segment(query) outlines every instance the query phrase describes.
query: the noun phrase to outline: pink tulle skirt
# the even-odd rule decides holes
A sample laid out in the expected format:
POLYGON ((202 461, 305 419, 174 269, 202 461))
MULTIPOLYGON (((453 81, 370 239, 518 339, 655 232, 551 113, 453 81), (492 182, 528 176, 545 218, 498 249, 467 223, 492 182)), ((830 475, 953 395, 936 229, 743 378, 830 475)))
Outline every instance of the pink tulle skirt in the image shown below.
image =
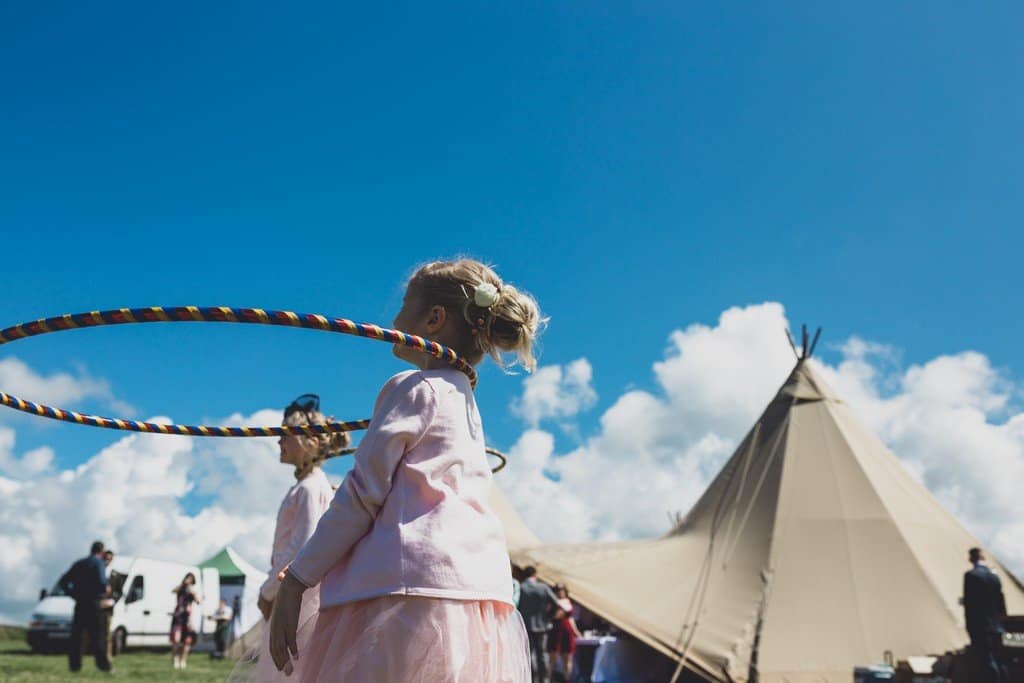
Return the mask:
POLYGON ((468 601, 406 596, 385 596, 321 610, 304 648, 301 644, 291 681, 302 683, 390 683, 530 683, 529 647, 525 626, 517 610, 509 604, 492 601, 468 601))
MULTIPOLYGON (((288 677, 284 672, 278 671, 270 655, 269 646, 270 631, 268 622, 263 621, 259 644, 241 657, 227 679, 228 683, 285 683, 297 680, 293 677, 288 677)), ((301 652, 307 647, 308 639, 314 632, 320 605, 320 594, 319 587, 303 592, 297 634, 297 645, 301 652)))

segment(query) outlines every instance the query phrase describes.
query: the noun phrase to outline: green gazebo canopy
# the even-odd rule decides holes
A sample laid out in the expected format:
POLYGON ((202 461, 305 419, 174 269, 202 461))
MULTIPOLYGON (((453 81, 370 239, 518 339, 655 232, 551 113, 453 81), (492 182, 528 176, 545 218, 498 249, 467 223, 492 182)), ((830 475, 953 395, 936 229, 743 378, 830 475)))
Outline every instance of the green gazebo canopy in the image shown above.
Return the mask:
POLYGON ((236 563, 232 552, 226 547, 219 552, 198 565, 202 569, 209 568, 213 568, 218 570, 220 577, 220 581, 222 585, 230 585, 245 584, 246 573, 236 563))

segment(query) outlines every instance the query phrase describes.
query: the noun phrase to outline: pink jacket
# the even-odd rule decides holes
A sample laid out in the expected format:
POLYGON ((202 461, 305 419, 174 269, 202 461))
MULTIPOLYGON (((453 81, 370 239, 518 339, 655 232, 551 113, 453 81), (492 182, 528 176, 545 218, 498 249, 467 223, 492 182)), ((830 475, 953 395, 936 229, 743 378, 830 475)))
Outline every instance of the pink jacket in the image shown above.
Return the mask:
POLYGON ((274 601, 279 585, 277 576, 294 558, 316 528, 316 524, 328 507, 334 492, 325 474, 320 468, 316 467, 306 476, 291 487, 285 496, 278 511, 269 576, 260 589, 260 594, 269 601, 274 601))
POLYGON ((356 451, 354 468, 346 477, 313 534, 292 563, 290 571, 305 585, 320 585, 322 608, 385 595, 411 595, 470 600, 492 600, 511 603, 511 573, 502 524, 487 505, 492 479, 486 455, 483 430, 473 393, 465 374, 453 369, 402 372, 389 380, 378 395, 370 426, 356 451))

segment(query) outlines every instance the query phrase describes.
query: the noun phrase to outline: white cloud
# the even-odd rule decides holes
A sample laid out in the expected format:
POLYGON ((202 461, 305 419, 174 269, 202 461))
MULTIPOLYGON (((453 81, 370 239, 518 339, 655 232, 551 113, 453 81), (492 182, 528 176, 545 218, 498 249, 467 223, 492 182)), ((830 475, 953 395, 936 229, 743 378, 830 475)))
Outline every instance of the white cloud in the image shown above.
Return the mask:
POLYGON ((793 365, 794 357, 784 334, 788 325, 782 306, 776 302, 742 308, 734 307, 722 313, 716 327, 694 324, 681 331, 672 332, 665 360, 654 363, 655 374, 668 406, 673 409, 673 419, 684 424, 691 442, 709 432, 738 437, 751 426, 752 417, 758 415, 793 365))
MULTIPOLYGON (((655 391, 630 390, 618 397, 600 417, 598 428, 571 451, 557 452, 554 434, 537 429, 520 400, 514 407, 531 427, 510 451, 513 475, 501 481, 509 496, 532 529, 545 540, 607 539, 654 536, 668 530, 668 514, 687 511, 717 472, 791 370, 794 358, 783 331, 789 326, 781 304, 769 303, 725 310, 715 326, 695 325, 673 332, 664 358, 653 365, 657 386, 655 391)), ((968 352, 941 356, 923 364, 901 369, 896 349, 853 336, 838 347, 841 360, 836 366, 818 365, 836 390, 945 506, 1012 568, 1024 571, 1024 523, 1018 522, 1019 483, 1024 480, 1024 413, 1013 411, 1011 398, 1020 391, 980 353, 968 352)))
MULTIPOLYGON (((723 312, 717 326, 694 325, 672 334, 665 358, 653 365, 659 391, 628 390, 601 415, 598 431, 569 453, 556 453, 553 444, 541 460, 535 452, 523 463, 515 455, 543 442, 539 429, 528 430, 509 454, 516 473, 502 483, 530 526, 543 538, 553 540, 610 539, 659 535, 667 529, 669 514, 687 510, 713 476, 791 367, 794 358, 783 333, 786 323, 781 305, 771 303, 723 312), (536 480, 556 478, 552 488, 536 480)), ((528 419, 522 408, 528 384, 515 410, 528 419)))
MULTIPOLYGON (((0 489, 0 608, 0 617, 23 622, 41 587, 49 586, 74 559, 85 554, 92 539, 102 540, 118 552, 198 562, 229 543, 257 566, 267 565, 277 508, 291 482, 291 469, 278 464, 276 442, 272 439, 192 439, 187 437, 134 434, 123 437, 74 468, 57 472, 51 469, 52 451, 45 448, 28 452, 18 459, 13 458, 14 431, 0 426, 0 489), (184 511, 183 498, 190 493, 201 495, 206 506, 194 515, 184 511)), ((281 418, 279 410, 230 416, 224 424, 273 424, 281 418)), ((169 422, 167 417, 154 417, 152 421, 169 422)))
POLYGON ((554 453, 555 441, 551 434, 542 430, 532 429, 525 432, 509 451, 508 455, 511 463, 515 463, 514 476, 501 476, 500 481, 504 491, 511 499, 518 502, 529 501, 529 505, 517 505, 529 527, 543 533, 547 538, 581 538, 588 534, 591 522, 591 510, 581 495, 565 495, 565 485, 548 477, 545 469, 554 453))
POLYGON ((580 358, 563 366, 559 365, 544 366, 525 379, 522 397, 514 403, 513 410, 531 426, 536 427, 543 420, 572 418, 596 404, 597 395, 592 386, 592 368, 587 358, 580 358))
MULTIPOLYGON (((275 502, 272 510, 276 515, 276 507, 288 485, 291 469, 279 464, 277 439, 266 438, 197 439, 195 446, 197 456, 192 473, 197 493, 219 500, 239 513, 266 513, 268 500, 275 502)), ((233 414, 216 423, 224 425, 271 425, 280 423, 281 411, 277 409, 264 409, 249 415, 233 414)), ((264 547, 260 552, 268 554, 264 547)))
POLYGON ((24 453, 21 457, 15 456, 14 449, 16 438, 14 430, 0 425, 0 475, 21 479, 31 478, 42 474, 51 470, 54 457, 52 449, 46 446, 36 448, 24 453))
POLYGON ((47 375, 39 374, 23 361, 14 357, 0 358, 0 387, 6 392, 27 400, 59 407, 69 407, 85 399, 98 399, 119 412, 121 416, 131 416, 134 410, 130 405, 113 397, 109 384, 104 380, 91 377, 82 369, 76 374, 57 372, 47 375))

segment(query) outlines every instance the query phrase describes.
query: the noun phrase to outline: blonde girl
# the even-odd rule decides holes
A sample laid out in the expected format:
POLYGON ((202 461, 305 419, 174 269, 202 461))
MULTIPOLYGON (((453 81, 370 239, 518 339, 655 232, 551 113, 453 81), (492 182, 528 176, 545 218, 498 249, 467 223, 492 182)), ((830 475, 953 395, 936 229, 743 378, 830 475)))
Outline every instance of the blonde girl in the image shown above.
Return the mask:
MULTIPOLYGON (((270 626, 270 650, 277 665, 301 681, 450 681, 525 682, 530 680, 528 643, 525 627, 511 601, 509 560, 501 524, 487 504, 491 483, 481 419, 468 377, 448 364, 396 344, 394 354, 417 367, 388 379, 378 396, 370 426, 355 455, 355 463, 311 537, 283 575, 270 626), (308 643, 302 646, 300 604, 318 583, 322 608, 308 643)), ((501 280, 493 270, 480 262, 463 259, 424 265, 412 275, 393 327, 446 344, 474 365, 488 355, 501 363, 503 352, 511 352, 526 370, 534 369, 533 345, 542 319, 533 298, 501 280)))
MULTIPOLYGON (((348 446, 350 440, 347 432, 321 435, 296 435, 282 436, 278 441, 280 462, 293 468, 295 482, 286 493, 278 511, 271 558, 271 569, 267 579, 261 586, 258 601, 259 609, 268 621, 280 584, 276 577, 295 557, 303 545, 312 535, 317 523, 330 504, 334 492, 321 466, 326 457, 348 446)), ((231 681, 257 680, 262 683, 287 680, 274 664, 269 651, 269 628, 265 627, 259 650, 246 655, 231 675, 231 681)), ((306 394, 294 400, 284 411, 283 424, 287 426, 325 424, 329 421, 319 410, 319 397, 313 394, 306 394)), ((318 592, 313 590, 304 593, 299 612, 299 623, 307 625, 306 633, 311 632, 311 625, 316 618, 320 604, 318 592)))

